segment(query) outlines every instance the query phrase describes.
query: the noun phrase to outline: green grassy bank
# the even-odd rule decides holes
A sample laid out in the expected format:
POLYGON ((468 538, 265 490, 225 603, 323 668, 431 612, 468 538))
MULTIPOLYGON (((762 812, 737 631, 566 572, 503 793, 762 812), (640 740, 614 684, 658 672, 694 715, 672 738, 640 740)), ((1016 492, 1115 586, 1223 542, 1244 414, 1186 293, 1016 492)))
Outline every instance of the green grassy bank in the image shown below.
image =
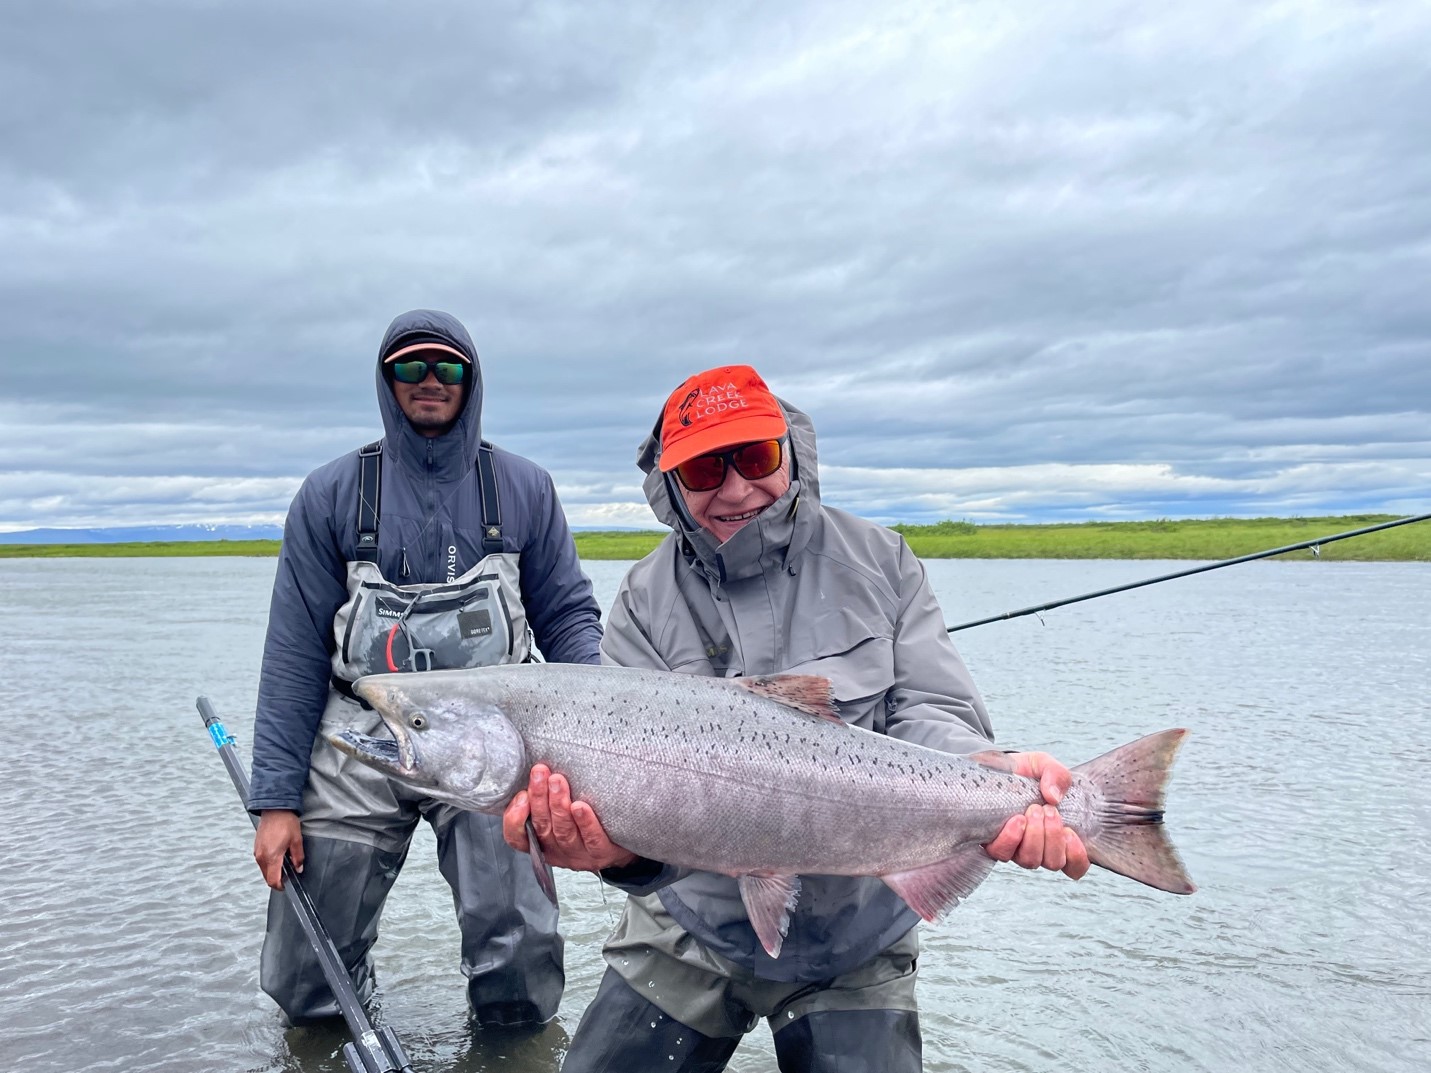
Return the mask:
MULTIPOLYGON (((931 526, 896 526, 919 556, 927 558, 1005 558, 1223 560, 1396 520, 1394 515, 1353 515, 1345 516, 1291 518, 1161 520, 1138 522, 1093 522, 1041 525, 981 525, 947 521, 931 526)), ((1320 558, 1333 560, 1380 561, 1431 561, 1431 520, 1427 520, 1331 543, 1319 548, 1320 558)), ((1286 554, 1291 559, 1312 559, 1311 550, 1300 550, 1286 554)))
MULTIPOLYGON (((1006 525, 948 521, 926 526, 896 526, 919 556, 926 558, 1165 559, 1222 560, 1395 520, 1394 515, 1352 515, 1324 517, 1167 520, 1136 522, 1094 522, 1036 525, 1006 525)), ((278 541, 195 541, 142 543, 0 545, 0 558, 30 557, 239 556, 276 556, 278 541)), ((1431 561, 1431 520, 1331 543, 1320 548, 1321 558, 1332 560, 1387 561, 1431 561)), ((596 531, 575 534, 579 557, 589 560, 635 560, 652 550, 664 534, 652 531, 596 531)), ((1310 550, 1289 553, 1291 558, 1310 559, 1310 550)))
POLYGON ((272 557, 277 555, 280 543, 276 540, 243 541, 219 540, 210 541, 124 542, 119 543, 73 544, 57 543, 0 545, 0 558, 137 557, 212 556, 237 556, 272 557))

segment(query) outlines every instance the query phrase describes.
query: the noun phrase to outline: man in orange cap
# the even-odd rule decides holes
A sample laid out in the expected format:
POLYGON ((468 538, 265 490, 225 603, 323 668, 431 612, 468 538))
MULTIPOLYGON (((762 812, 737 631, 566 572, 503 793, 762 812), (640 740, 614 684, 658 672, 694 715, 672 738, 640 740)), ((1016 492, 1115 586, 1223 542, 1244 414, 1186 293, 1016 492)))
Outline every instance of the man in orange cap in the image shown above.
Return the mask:
MULTIPOLYGON (((829 677, 841 717, 867 729, 957 754, 986 753, 994 739, 984 705, 951 641, 922 565, 898 533, 821 503, 813 428, 806 414, 773 395, 753 367, 733 364, 698 373, 672 392, 638 457, 650 506, 674 532, 624 578, 603 635, 603 662, 715 676, 809 673, 829 677)), ((778 960, 767 955, 747 916, 736 879, 647 861, 610 842, 589 804, 572 801, 565 778, 539 765, 504 817, 504 835, 513 847, 525 851, 528 815, 551 864, 597 871, 630 894, 618 928, 604 946, 608 971, 571 1044, 563 1073, 660 1068, 685 1073, 723 1069, 743 1036, 762 1017, 770 1020, 781 1070, 918 1071, 922 1048, 915 997, 918 916, 877 877, 806 876, 778 960)), ((1086 850, 1053 809, 1037 804, 1008 823, 987 850, 993 858, 1082 876, 1089 866, 1086 850)), ((1068 770, 1044 753, 1004 755, 1002 764, 1040 781, 1047 801, 1055 804, 1071 783, 1068 770)))

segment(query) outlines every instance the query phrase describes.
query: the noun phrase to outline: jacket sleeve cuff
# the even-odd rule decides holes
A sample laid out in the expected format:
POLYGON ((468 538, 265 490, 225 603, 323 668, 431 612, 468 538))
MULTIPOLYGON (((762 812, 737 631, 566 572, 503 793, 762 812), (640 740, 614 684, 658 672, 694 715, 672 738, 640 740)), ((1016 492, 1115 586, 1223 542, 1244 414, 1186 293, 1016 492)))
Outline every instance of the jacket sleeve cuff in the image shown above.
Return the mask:
POLYGON ((604 881, 632 895, 641 896, 652 892, 673 882, 680 877, 680 870, 664 863, 646 858, 639 858, 630 865, 600 870, 599 874, 604 881))
POLYGON ((249 812, 256 815, 262 811, 271 809, 292 811, 301 814, 302 810, 302 798, 301 794, 295 797, 270 796, 261 798, 250 797, 247 808, 249 812))

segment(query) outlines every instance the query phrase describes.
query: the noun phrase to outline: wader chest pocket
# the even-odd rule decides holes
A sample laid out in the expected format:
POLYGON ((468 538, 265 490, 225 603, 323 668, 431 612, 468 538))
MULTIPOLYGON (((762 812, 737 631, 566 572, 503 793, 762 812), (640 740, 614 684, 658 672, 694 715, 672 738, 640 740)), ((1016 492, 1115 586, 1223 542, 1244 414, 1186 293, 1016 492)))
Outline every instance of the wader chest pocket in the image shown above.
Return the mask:
POLYGON ((459 630, 463 639, 484 638, 491 635, 493 627, 490 611, 479 608, 471 611, 463 611, 458 614, 458 622, 459 630))
POLYGON ((340 613, 343 623, 337 673, 349 682, 367 674, 464 668, 500 664, 512 657, 514 627, 501 586, 485 575, 480 585, 472 580, 436 586, 396 586, 371 580, 363 581, 340 613))

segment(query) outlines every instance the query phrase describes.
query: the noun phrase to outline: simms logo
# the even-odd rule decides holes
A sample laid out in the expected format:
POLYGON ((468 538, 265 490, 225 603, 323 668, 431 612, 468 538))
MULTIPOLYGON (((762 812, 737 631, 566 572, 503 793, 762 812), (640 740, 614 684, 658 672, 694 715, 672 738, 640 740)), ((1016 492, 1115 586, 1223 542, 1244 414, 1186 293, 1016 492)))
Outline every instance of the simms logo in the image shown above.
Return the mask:
POLYGON ((378 617, 396 619, 401 617, 406 609, 405 605, 378 598, 375 603, 375 612, 378 617))

